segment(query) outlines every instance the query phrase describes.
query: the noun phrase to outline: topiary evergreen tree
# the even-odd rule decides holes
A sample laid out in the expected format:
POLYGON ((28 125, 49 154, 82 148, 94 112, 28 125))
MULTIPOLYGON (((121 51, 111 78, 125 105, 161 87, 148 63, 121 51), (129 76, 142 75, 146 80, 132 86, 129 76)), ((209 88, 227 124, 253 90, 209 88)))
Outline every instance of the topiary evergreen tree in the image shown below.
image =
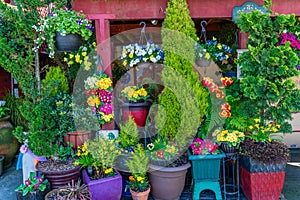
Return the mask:
POLYGON ((198 76, 193 70, 193 65, 195 58, 195 45, 197 38, 196 31, 194 23, 189 15, 189 10, 186 0, 170 0, 166 12, 166 17, 163 24, 162 35, 162 44, 165 55, 164 69, 162 73, 162 78, 165 88, 163 92, 159 97, 159 106, 157 118, 157 126, 160 135, 170 140, 173 139, 182 147, 190 143, 187 139, 192 139, 195 134, 200 123, 207 109, 207 96, 208 94, 202 86, 198 76))
POLYGON ((244 101, 250 105, 255 105, 255 109, 250 109, 243 111, 250 117, 260 119, 260 125, 264 125, 268 123, 281 124, 280 132, 292 132, 292 128, 288 121, 292 119, 291 112, 300 110, 300 92, 291 78, 300 74, 296 67, 299 60, 295 49, 289 41, 281 45, 280 35, 287 32, 291 29, 297 28, 300 32, 300 27, 295 26, 295 15, 277 15, 273 18, 270 11, 266 14, 263 14, 258 11, 254 11, 249 14, 241 13, 240 19, 237 19, 237 23, 243 32, 250 32, 248 43, 248 47, 249 51, 243 53, 240 57, 238 61, 241 66, 242 79, 241 80, 241 89, 244 94, 244 101))

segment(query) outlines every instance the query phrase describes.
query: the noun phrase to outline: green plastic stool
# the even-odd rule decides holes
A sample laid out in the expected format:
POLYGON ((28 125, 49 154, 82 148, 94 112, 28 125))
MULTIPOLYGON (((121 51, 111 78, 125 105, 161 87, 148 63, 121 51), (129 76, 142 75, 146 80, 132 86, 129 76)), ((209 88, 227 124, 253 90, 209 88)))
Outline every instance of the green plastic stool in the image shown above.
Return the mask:
POLYGON ((207 181, 200 181, 194 180, 195 184, 194 182, 193 199, 194 200, 199 200, 200 194, 203 190, 211 190, 215 193, 216 199, 217 200, 222 200, 221 190, 220 188, 220 184, 219 182, 207 181))

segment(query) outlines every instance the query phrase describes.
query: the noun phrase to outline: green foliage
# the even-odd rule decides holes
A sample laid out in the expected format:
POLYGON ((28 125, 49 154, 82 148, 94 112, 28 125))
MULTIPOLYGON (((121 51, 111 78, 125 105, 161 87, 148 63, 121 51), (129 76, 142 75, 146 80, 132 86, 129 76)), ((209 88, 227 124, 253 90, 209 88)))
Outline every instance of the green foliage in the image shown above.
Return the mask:
POLYGON ((46 179, 44 179, 44 175, 43 175, 40 177, 37 176, 35 172, 30 172, 30 175, 28 179, 26 181, 25 179, 25 184, 21 184, 15 191, 22 191, 22 195, 25 196, 29 193, 35 191, 44 191, 46 188, 46 184, 47 186, 48 180, 46 179))
POLYGON ((61 91, 68 92, 69 88, 67 80, 64 71, 62 71, 60 67, 50 67, 48 71, 46 72, 46 76, 44 80, 42 82, 42 89, 49 90, 49 95, 55 96, 56 94, 57 96, 58 91, 61 91))
POLYGON ((249 110, 255 110, 255 105, 251 105, 251 103, 243 100, 243 92, 241 89, 240 84, 240 80, 235 77, 233 77, 233 83, 230 85, 225 87, 226 97, 226 102, 230 103, 231 109, 231 115, 230 117, 225 119, 224 129, 234 130, 238 130, 244 132, 245 132, 247 128, 250 124, 251 120, 254 116, 248 116, 247 114, 249 110))
POLYGON ((170 0, 166 12, 166 17, 163 24, 162 36, 163 46, 163 50, 165 54, 165 67, 162 73, 162 78, 165 88, 163 92, 159 97, 159 108, 157 118, 157 126, 159 129, 159 134, 168 139, 174 139, 182 146, 187 142, 186 138, 192 138, 196 132, 196 130, 200 123, 202 117, 206 111, 207 105, 206 96, 207 98, 207 93, 200 83, 197 75, 193 70, 193 65, 195 58, 195 51, 194 47, 197 37, 194 23, 190 17, 188 7, 185 0, 170 0))
POLYGON ((279 35, 283 33, 295 25, 295 15, 280 15, 276 14, 275 18, 271 18, 270 14, 263 14, 258 11, 254 11, 249 14, 241 13, 241 17, 236 22, 243 32, 250 32, 248 43, 248 47, 249 51, 243 53, 237 62, 241 65, 242 80, 241 78, 241 89, 244 95, 244 102, 248 105, 255 105, 252 109, 248 109, 244 111, 247 116, 260 119, 260 125, 265 125, 270 122, 281 125, 280 132, 291 132, 292 128, 288 121, 292 119, 291 112, 300 109, 300 92, 291 78, 300 74, 295 68, 299 60, 297 55, 293 50, 288 42, 283 45, 278 45, 279 41, 279 35))
MULTIPOLYGON (((5 102, 6 107, 10 108, 9 109, 9 112, 10 118, 15 128, 16 127, 20 125, 25 126, 27 126, 27 122, 26 121, 23 117, 19 108, 20 104, 21 106, 25 98, 21 97, 17 98, 14 96, 9 92, 7 92, 3 99, 6 103, 5 102)), ((1 113, 0 115, 1 117, 1 113)))
POLYGON ((120 135, 119 133, 120 147, 121 147, 127 150, 131 147, 133 147, 137 145, 139 140, 138 138, 139 134, 138 133, 138 129, 136 124, 132 116, 129 116, 129 118, 127 122, 123 125, 120 124, 120 135))
POLYGON ((97 168, 96 169, 97 173, 102 173, 103 175, 101 176, 106 176, 104 175, 113 172, 107 172, 106 174, 106 170, 110 170, 114 165, 117 158, 120 153, 115 140, 110 140, 106 137, 98 136, 95 140, 87 142, 87 151, 91 153, 92 157, 98 161, 99 162, 99 166, 93 166, 97 168))
POLYGON ((5 117, 6 117, 7 114, 8 116, 9 108, 5 105, 0 105, 0 118, 5 117))

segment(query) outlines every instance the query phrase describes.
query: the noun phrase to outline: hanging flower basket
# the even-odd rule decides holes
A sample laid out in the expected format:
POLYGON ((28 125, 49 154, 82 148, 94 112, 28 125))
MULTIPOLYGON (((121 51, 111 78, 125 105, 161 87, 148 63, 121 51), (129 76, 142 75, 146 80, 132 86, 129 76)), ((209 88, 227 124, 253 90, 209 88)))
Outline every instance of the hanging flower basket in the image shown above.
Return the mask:
POLYGON ((58 32, 56 32, 55 43, 56 49, 61 52, 74 52, 78 51, 78 50, 82 43, 82 38, 80 35, 76 34, 68 34, 64 36, 62 35, 58 32))

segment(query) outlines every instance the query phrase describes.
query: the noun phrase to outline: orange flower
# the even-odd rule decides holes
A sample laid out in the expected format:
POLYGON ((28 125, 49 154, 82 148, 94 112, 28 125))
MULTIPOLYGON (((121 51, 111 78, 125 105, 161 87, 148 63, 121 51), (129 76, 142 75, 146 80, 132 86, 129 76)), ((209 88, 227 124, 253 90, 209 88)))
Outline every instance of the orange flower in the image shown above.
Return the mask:
POLYGON ((129 181, 135 181, 135 180, 133 176, 129 176, 129 181))

